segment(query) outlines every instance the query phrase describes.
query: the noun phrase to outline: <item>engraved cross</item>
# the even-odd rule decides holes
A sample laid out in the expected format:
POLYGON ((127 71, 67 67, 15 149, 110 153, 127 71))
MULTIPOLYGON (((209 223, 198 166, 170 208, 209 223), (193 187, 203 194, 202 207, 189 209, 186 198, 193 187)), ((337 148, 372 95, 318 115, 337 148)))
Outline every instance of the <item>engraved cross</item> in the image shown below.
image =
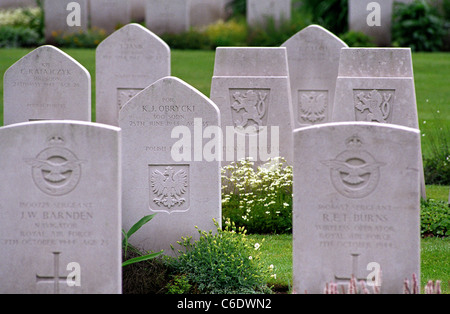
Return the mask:
POLYGON ((44 276, 36 275, 36 283, 53 283, 54 287, 54 292, 55 294, 59 294, 59 284, 62 283, 67 283, 67 275, 66 277, 62 276, 59 275, 59 257, 61 253, 62 252, 53 252, 54 260, 54 271, 52 276, 44 276))
POLYGON ((352 275, 359 281, 367 281, 367 278, 358 278, 358 273, 357 275, 358 269, 358 257, 361 255, 359 254, 353 253, 351 254, 352 258, 352 273, 350 277, 339 277, 335 275, 335 280, 338 281, 338 284, 341 284, 349 282, 352 278, 351 279, 352 275))

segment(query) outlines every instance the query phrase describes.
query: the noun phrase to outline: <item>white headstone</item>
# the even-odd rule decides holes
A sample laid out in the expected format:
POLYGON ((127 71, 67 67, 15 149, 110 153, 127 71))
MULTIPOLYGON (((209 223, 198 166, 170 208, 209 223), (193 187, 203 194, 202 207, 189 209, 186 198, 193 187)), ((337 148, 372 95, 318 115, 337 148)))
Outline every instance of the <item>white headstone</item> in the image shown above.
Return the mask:
POLYGON ((1 280, 0 293, 29 294, 76 294, 121 293, 121 263, 120 160, 120 129, 86 122, 64 121, 41 121, 22 123, 0 128, 0 164, 3 179, 0 184, 0 197, 2 201, 0 208, 1 225, 0 232, 0 276, 1 280))
POLYGON ((132 23, 125 26, 117 31, 101 42, 96 51, 96 118, 97 122, 118 126, 119 111, 125 104, 130 99, 138 93, 159 79, 170 75, 171 69, 170 47, 157 36, 141 25, 132 23))
POLYGON ((198 237, 197 226, 202 230, 214 230, 213 218, 220 222, 221 216, 221 197, 220 156, 221 138, 219 126, 219 110, 213 102, 189 85, 175 77, 166 77, 151 85, 128 102, 120 112, 119 126, 123 129, 123 228, 127 230, 145 215, 157 213, 154 219, 133 236, 132 244, 142 249, 157 251, 164 250, 165 254, 172 254, 170 244, 176 246, 176 242, 186 236, 198 237))
POLYGON ((301 128, 294 131, 295 159, 294 167, 293 248, 294 292, 299 293, 323 293, 326 283, 335 283, 339 285, 348 285, 351 277, 356 277, 358 288, 362 280, 371 292, 374 284, 379 288, 381 293, 403 294, 404 280, 415 274, 420 279, 420 134, 418 130, 399 126, 366 122, 349 122, 345 123, 331 123, 301 128))
POLYGON ((75 2, 70 0, 44 0, 45 28, 45 36, 47 43, 53 43, 55 40, 55 36, 62 36, 66 34, 72 34, 86 31, 88 28, 88 0, 79 0, 75 2))
POLYGON ((268 19, 273 19, 275 24, 278 28, 283 21, 290 21, 291 17, 291 0, 247 0, 247 22, 249 26, 256 27, 260 26, 264 27, 267 25, 268 19))
MULTIPOLYGON (((359 31, 371 37, 378 46, 390 46, 391 42, 391 32, 393 8, 394 0, 380 0, 375 1, 371 0, 349 0, 348 3, 349 14, 348 19, 349 25, 349 29, 353 31, 359 31)), ((409 3, 414 0, 395 0, 397 2, 409 3)))
POLYGON ((37 48, 19 60, 6 71, 4 78, 4 125, 37 120, 72 120, 91 121, 91 78, 89 72, 77 61, 56 47, 46 45, 37 48))
POLYGON ((107 34, 111 34, 118 28, 131 22, 131 3, 129 0, 125 1, 121 0, 90 0, 90 19, 92 28, 97 28, 105 30, 107 34))
POLYGON ((131 0, 131 21, 134 22, 144 22, 145 20, 145 12, 146 0, 131 0))
POLYGON ((230 0, 190 0, 190 26, 196 27, 197 26, 204 26, 208 25, 213 24, 222 19, 222 20, 226 18, 226 4, 230 0))
POLYGON ((334 102, 334 97, 336 81, 338 75, 339 61, 341 48, 348 47, 345 43, 329 31, 318 25, 311 25, 300 31, 284 43, 281 47, 286 47, 287 51, 294 118, 295 128, 307 125, 322 123, 331 122, 332 107, 334 102))
MULTIPOLYGON (((332 121, 338 122, 343 121, 363 121, 396 124, 412 128, 419 129, 411 52, 410 48, 342 48, 341 54, 338 78, 337 79, 332 121)), ((424 178, 422 180, 422 197, 426 198, 424 178)))
POLYGON ((190 6, 190 0, 147 0, 146 9, 146 27, 156 34, 160 35, 168 33, 173 33, 175 34, 182 33, 188 30, 190 26, 190 14, 189 10, 190 6))
POLYGON ((261 48, 247 47, 243 48, 225 47, 219 47, 216 51, 214 74, 212 81, 210 98, 220 108, 222 129, 225 135, 223 158, 224 163, 228 162, 237 161, 243 158, 251 158, 258 164, 265 162, 271 158, 280 156, 286 158, 287 162, 292 162, 292 132, 293 128, 290 87, 287 63, 286 48, 261 48))

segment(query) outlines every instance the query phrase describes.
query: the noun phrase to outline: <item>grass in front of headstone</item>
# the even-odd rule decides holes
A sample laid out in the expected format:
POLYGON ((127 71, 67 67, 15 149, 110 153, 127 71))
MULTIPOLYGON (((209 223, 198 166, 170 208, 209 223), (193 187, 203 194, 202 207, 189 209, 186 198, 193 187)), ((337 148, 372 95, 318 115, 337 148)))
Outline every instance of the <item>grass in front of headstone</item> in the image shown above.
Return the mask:
POLYGON ((428 280, 434 280, 432 281, 441 280, 441 285, 442 293, 450 294, 450 261, 449 257, 450 253, 450 237, 445 238, 429 237, 421 240, 421 278, 422 294, 423 292, 423 288, 426 284, 428 280))
POLYGON ((422 134, 422 147, 424 155, 427 156, 429 151, 428 142, 432 134, 437 134, 441 127, 446 126, 450 126, 450 90, 448 87, 450 84, 450 77, 448 74, 450 71, 450 58, 448 53, 413 53, 413 64, 415 83, 417 107, 418 107, 419 124, 422 134))
POLYGON ((426 190, 427 188, 427 198, 430 199, 446 201, 448 200, 449 186, 439 185, 427 185, 426 190))
MULTIPOLYGON (((273 265, 274 274, 268 284, 272 286, 274 293, 291 293, 292 281, 292 235, 248 235, 249 239, 255 242, 261 242, 264 238, 264 242, 261 248, 261 261, 266 266, 273 265)), ((450 261, 448 257, 450 250, 450 238, 441 238, 431 237, 429 238, 421 239, 421 292, 424 292, 423 288, 429 280, 435 281, 440 279, 442 294, 450 294, 450 261)), ((412 275, 409 279, 411 281, 412 275)))
POLYGON ((262 244, 260 248, 261 252, 261 260, 264 266, 272 268, 273 272, 267 285, 272 286, 272 290, 276 293, 291 293, 292 277, 292 234, 261 235, 255 234, 247 236, 254 242, 262 244))

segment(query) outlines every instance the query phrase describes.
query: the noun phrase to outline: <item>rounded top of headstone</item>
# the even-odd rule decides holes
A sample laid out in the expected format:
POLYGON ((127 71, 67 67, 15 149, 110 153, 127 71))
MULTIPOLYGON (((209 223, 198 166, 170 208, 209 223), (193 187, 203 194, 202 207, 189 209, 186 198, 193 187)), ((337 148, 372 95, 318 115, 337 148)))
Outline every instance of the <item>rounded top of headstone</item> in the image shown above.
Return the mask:
POLYGON ((411 50, 410 48, 343 48, 341 51, 339 71, 338 76, 343 77, 413 77, 413 72, 411 50))
POLYGON ((335 46, 345 48, 349 47, 347 44, 334 34, 323 27, 322 26, 313 24, 301 30, 294 35, 284 43, 280 46, 285 47, 296 46, 305 42, 324 42, 330 46, 335 46))
POLYGON ((214 71, 214 76, 237 76, 241 77, 270 76, 288 76, 287 58, 286 47, 218 47, 216 50, 216 55, 214 71))
POLYGON ((137 23, 129 23, 116 31, 110 35, 97 46, 97 50, 100 50, 110 42, 121 42, 125 39, 140 39, 140 41, 151 40, 157 42, 169 52, 170 52, 170 47, 158 36, 147 28, 137 23))
POLYGON ((180 99, 187 103, 196 105, 196 108, 202 107, 202 109, 211 108, 213 113, 219 115, 220 112, 216 104, 202 93, 192 86, 177 77, 172 76, 168 76, 160 79, 143 90, 136 95, 122 107, 119 113, 119 122, 126 118, 127 114, 142 109, 142 104, 162 106, 168 106, 170 110, 170 105, 162 105, 162 100, 175 99, 180 99))
MULTIPOLYGON (((73 64, 75 69, 79 69, 80 73, 82 73, 90 80, 90 74, 86 68, 76 60, 72 57, 60 49, 54 46, 50 45, 44 45, 35 49, 23 57, 11 66, 5 73, 5 78, 8 73, 12 72, 15 74, 21 71, 20 69, 13 71, 13 69, 22 64, 35 64, 41 67, 45 68, 50 65, 54 68, 56 65, 64 63, 64 68, 66 68, 68 64, 73 64)), ((67 72, 73 74, 72 72, 67 72)))

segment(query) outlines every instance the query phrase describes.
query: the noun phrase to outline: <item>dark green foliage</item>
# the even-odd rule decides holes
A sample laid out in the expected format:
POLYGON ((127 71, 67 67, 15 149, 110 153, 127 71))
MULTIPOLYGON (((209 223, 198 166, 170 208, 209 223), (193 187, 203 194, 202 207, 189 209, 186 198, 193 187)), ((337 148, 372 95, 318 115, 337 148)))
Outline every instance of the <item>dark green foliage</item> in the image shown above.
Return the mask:
POLYGON ((170 47, 172 49, 186 49, 188 50, 193 49, 211 49, 211 44, 207 36, 200 32, 193 29, 188 31, 180 34, 165 34, 160 36, 170 47))
POLYGON ((410 47, 412 51, 437 51, 441 50, 443 43, 443 37, 445 33, 443 29, 443 20, 439 16, 437 10, 424 0, 416 0, 410 4, 402 3, 395 3, 394 8, 392 28, 392 38, 395 45, 403 47, 410 47))
POLYGON ((33 29, 28 28, 19 26, 20 27, 8 26, 0 26, 0 48, 6 48, 29 47, 33 47, 41 45, 45 42, 44 41, 40 34, 33 29))
POLYGON ((340 40, 341 39, 350 47, 375 47, 375 45, 373 42, 372 38, 365 34, 361 32, 353 31, 348 31, 340 36, 340 40))
POLYGON ((175 274, 173 282, 167 286, 171 293, 233 294, 271 293, 266 283, 270 276, 270 269, 263 266, 260 262, 260 244, 250 241, 243 228, 236 228, 234 224, 227 221, 223 230, 216 221, 217 232, 199 230, 200 238, 194 242, 189 238, 184 238, 178 243, 183 249, 178 251, 179 256, 173 259, 170 264, 175 274))
POLYGON ((309 13, 312 17, 312 23, 318 24, 322 26, 335 34, 341 34, 347 32, 348 28, 348 0, 327 0, 323 1, 311 0, 302 0, 301 9, 309 13))
POLYGON ((231 10, 233 15, 235 16, 242 15, 240 16, 245 16, 246 14, 246 0, 233 0, 228 5, 231 10))
POLYGON ((441 237, 446 236, 450 236, 450 208, 447 202, 430 199, 426 201, 422 200, 421 207, 421 232, 422 236, 437 236, 441 237))

